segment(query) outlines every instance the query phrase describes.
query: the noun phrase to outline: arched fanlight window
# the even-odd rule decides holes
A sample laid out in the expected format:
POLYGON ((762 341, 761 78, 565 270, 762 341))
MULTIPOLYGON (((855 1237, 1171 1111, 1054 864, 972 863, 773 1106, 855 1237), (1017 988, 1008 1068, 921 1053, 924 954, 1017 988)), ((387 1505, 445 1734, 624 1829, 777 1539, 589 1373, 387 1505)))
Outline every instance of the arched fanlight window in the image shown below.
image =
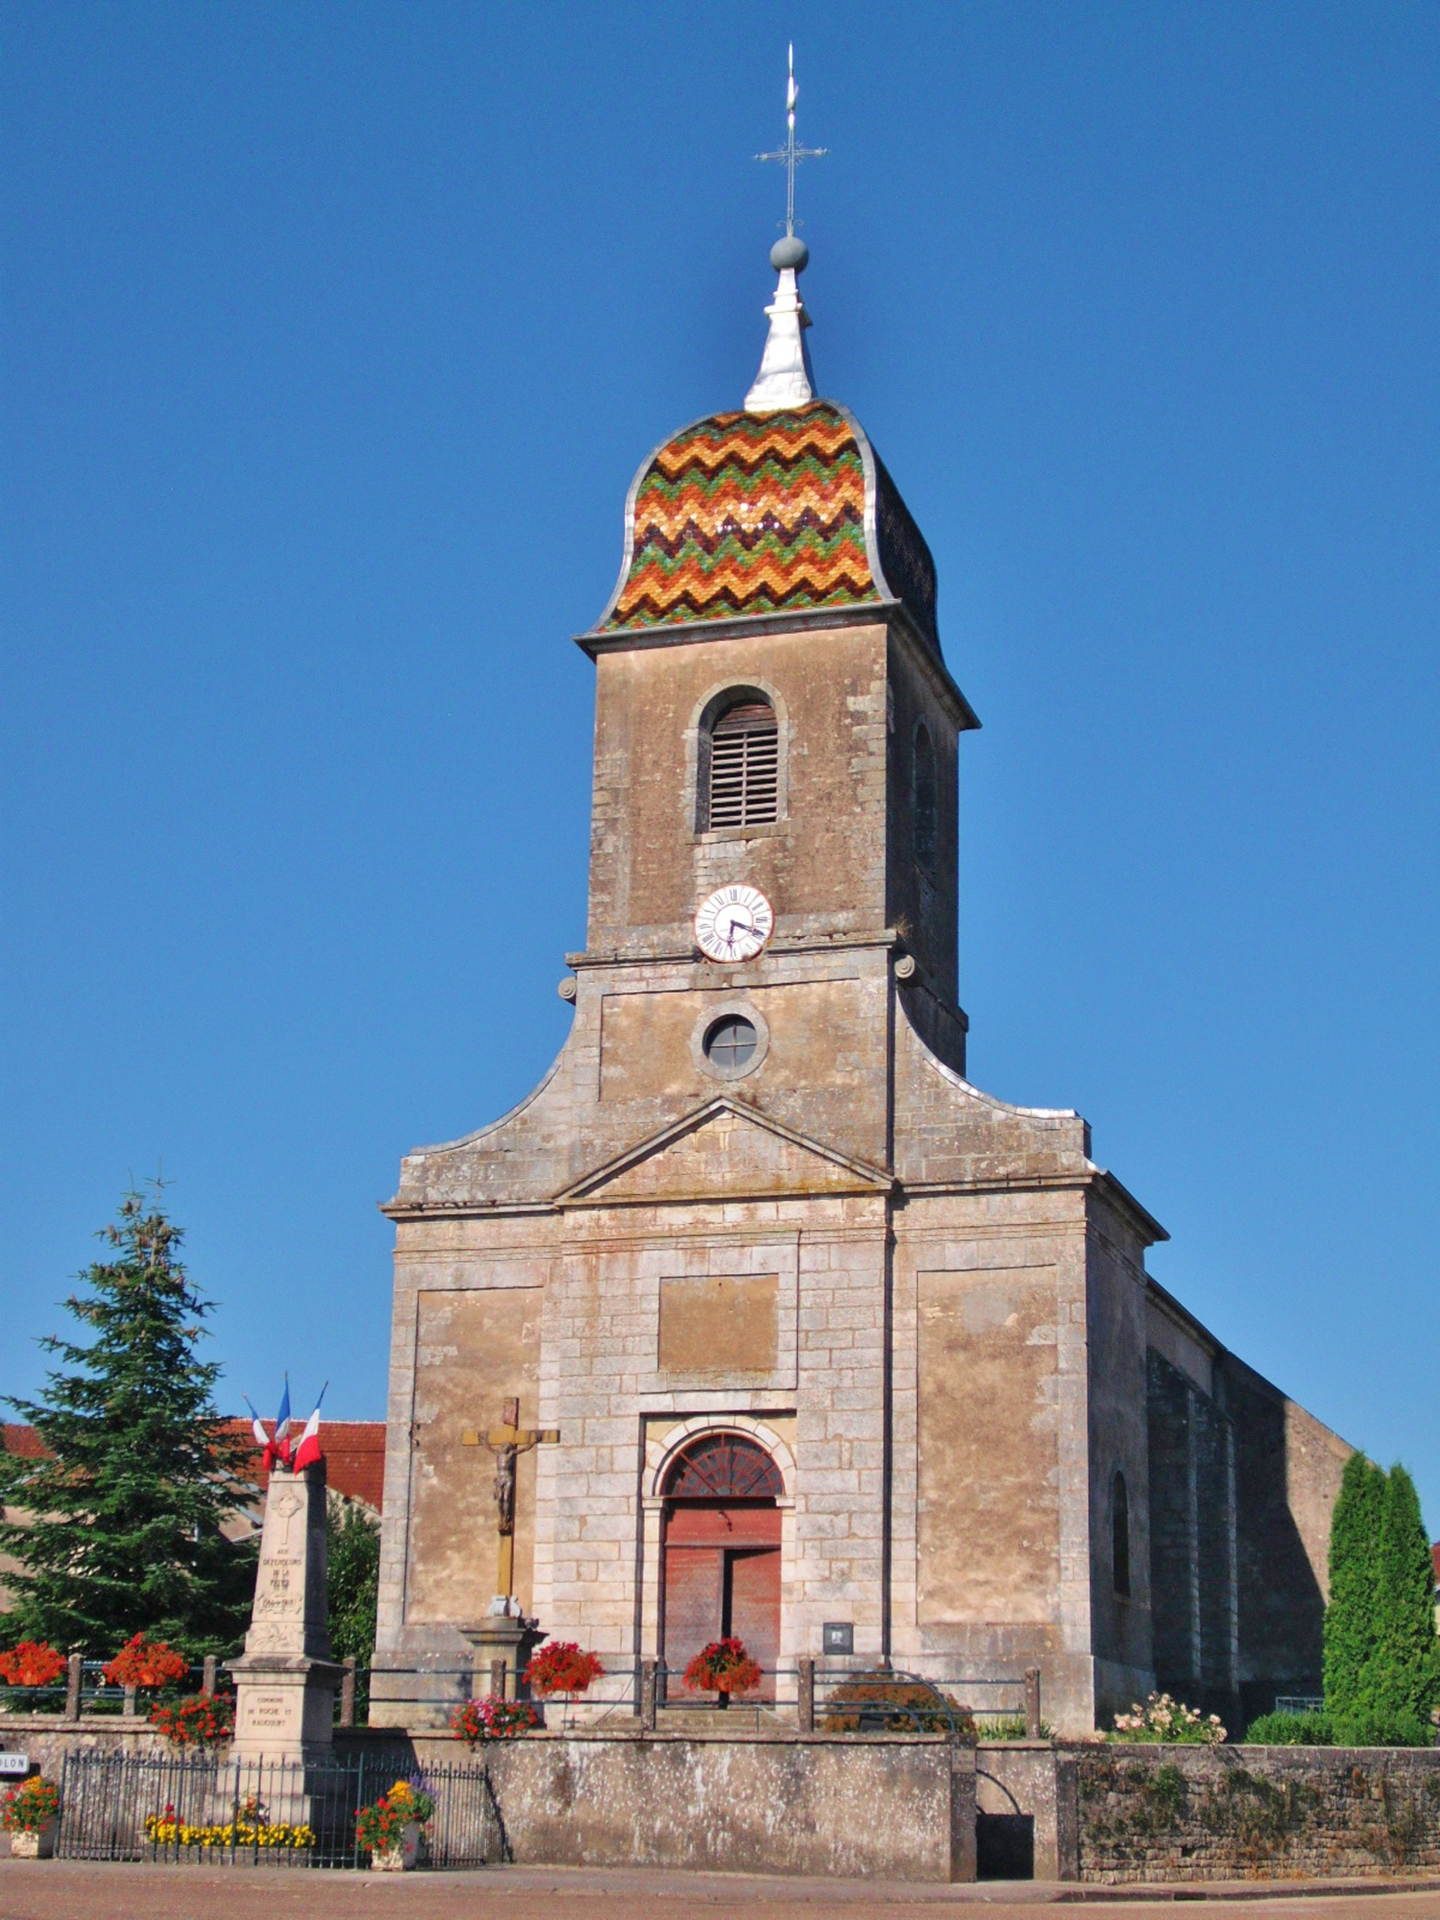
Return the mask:
POLYGON ((938 793, 934 749, 928 729, 922 722, 916 730, 914 757, 914 789, 913 800, 915 851, 918 864, 931 869, 936 865, 938 830, 938 793))
POLYGON ((1129 1597, 1131 1589, 1128 1495, 1124 1474, 1117 1470, 1114 1475, 1112 1490, 1112 1561, 1114 1590, 1117 1596, 1129 1597))
POLYGON ((761 692, 744 688, 727 701, 718 702, 702 736, 700 830, 738 828, 774 823, 778 817, 779 734, 775 709, 761 692))
POLYGON ((784 1489, 780 1472, 770 1454, 753 1439, 731 1432, 706 1433, 684 1450, 667 1474, 664 1491, 668 1499, 774 1500, 782 1495, 784 1489))

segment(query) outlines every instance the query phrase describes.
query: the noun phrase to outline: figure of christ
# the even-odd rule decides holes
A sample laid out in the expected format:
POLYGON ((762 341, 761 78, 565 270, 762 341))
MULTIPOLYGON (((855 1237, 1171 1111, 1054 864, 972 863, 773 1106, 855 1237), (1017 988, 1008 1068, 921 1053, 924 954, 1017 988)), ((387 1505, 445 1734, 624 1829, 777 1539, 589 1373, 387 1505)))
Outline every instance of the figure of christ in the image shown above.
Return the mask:
POLYGON ((497 1596, 509 1603, 513 1595, 516 1469, 519 1456, 542 1444, 557 1444, 560 1437, 558 1429, 523 1429, 519 1427, 519 1398, 509 1398, 502 1403, 502 1424, 483 1433, 469 1429, 462 1433, 462 1445, 485 1446, 496 1459, 493 1490, 497 1511, 497 1596))

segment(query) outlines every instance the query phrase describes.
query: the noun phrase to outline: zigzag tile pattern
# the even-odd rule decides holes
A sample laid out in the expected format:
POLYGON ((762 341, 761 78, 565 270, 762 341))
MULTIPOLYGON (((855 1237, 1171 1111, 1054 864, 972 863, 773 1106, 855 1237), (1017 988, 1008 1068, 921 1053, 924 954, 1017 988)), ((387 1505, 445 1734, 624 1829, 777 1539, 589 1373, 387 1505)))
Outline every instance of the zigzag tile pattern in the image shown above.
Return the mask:
POLYGON ((855 435, 837 408, 818 402, 803 408, 759 415, 740 412, 717 414, 680 434, 657 453, 635 493, 631 568, 604 626, 614 628, 877 600, 864 536, 865 474, 855 435))

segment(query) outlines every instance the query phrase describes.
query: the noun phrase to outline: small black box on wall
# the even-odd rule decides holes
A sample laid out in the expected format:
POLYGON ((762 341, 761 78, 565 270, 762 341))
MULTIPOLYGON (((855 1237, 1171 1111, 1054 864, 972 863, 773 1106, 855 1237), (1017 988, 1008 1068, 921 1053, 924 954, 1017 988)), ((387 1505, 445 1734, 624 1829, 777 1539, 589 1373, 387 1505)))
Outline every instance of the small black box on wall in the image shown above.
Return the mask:
POLYGON ((854 1631, 852 1622, 826 1622, 822 1629, 822 1645, 824 1653, 849 1655, 854 1653, 854 1631))

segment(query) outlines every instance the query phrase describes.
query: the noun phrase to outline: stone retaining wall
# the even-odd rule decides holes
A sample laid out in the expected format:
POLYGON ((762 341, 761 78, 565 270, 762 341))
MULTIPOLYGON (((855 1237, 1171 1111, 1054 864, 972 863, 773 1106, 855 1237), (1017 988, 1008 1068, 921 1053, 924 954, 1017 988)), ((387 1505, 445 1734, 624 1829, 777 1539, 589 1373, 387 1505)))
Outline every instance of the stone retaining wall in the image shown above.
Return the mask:
POLYGON ((149 1754, 164 1751, 163 1745, 148 1723, 148 1718, 94 1715, 73 1722, 56 1715, 22 1715, 0 1713, 0 1750, 25 1752, 44 1774, 58 1780, 66 1752, 98 1751, 149 1754))
POLYGON ((1078 1872, 1084 1881, 1106 1883, 1312 1876, 1374 1876, 1440 1866, 1440 1751, 1431 1750, 1111 1745, 1077 1752, 1078 1872))
MULTIPOLYGON (((489 1774, 503 1839, 503 1858, 519 1864, 665 1867, 948 1882, 975 1879, 975 1751, 926 1735, 652 1735, 580 1732, 535 1734, 477 1750, 489 1774)), ((57 1779, 67 1750, 158 1751, 159 1743, 144 1722, 117 1719, 66 1723, 51 1715, 0 1719, 0 1745, 24 1751, 57 1779)), ((336 1755, 404 1743, 420 1766, 465 1760, 465 1749, 449 1736, 385 1728, 336 1732, 336 1755)))
POLYGON ((1072 1755, 1057 1752, 1048 1741, 982 1743, 976 1754, 977 1851, 979 1871, 988 1877, 1032 1877, 1041 1881, 1071 1880, 1076 1877, 1076 1769, 1072 1755))
POLYGON ((974 1879, 975 1752, 926 1737, 611 1738, 579 1735, 532 1739, 487 1749, 485 1757, 510 1855, 517 1863, 642 1866, 945 1882, 974 1879))
MULTIPOLYGON (((490 1773, 509 1859, 529 1865, 632 1865, 943 1881, 975 1878, 977 1811, 984 1842, 1023 1843, 1037 1878, 1106 1883, 1244 1878, 1353 1877, 1440 1869, 1440 1751, 1127 1745, 1060 1748, 1025 1741, 954 1750, 939 1736, 645 1735, 629 1731, 540 1733, 479 1750, 490 1773)), ((57 1777, 67 1750, 157 1751, 158 1742, 143 1721, 0 1716, 0 1746, 24 1751, 57 1777)), ((421 1767, 461 1759, 465 1750, 435 1730, 359 1729, 336 1734, 336 1754, 404 1741, 421 1767)))

